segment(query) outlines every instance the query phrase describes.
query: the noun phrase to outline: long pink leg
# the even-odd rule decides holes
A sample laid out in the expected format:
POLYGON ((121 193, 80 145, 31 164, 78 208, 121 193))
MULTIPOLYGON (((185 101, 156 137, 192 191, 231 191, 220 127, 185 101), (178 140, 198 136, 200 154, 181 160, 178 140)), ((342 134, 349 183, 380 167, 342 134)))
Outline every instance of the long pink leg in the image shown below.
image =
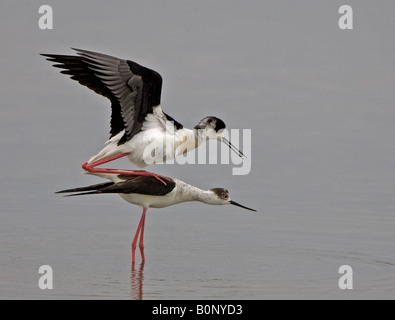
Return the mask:
POLYGON ((82 168, 87 171, 89 172, 119 174, 127 175, 142 176, 150 176, 154 177, 165 185, 167 185, 167 183, 160 178, 165 178, 165 177, 149 172, 141 170, 112 169, 106 168, 95 168, 100 165, 120 158, 128 155, 131 153, 123 153, 118 155, 106 158, 89 164, 86 162, 82 164, 82 168))
POLYGON ((145 261, 144 248, 144 242, 143 244, 144 235, 145 221, 146 213, 147 209, 144 208, 143 214, 142 217, 143 221, 142 222, 141 232, 140 237, 139 246, 142 259, 143 263, 145 261))
MULTIPOLYGON (((136 263, 135 262, 135 252, 137 244, 137 242, 140 232, 141 228, 143 230, 142 234, 143 236, 144 231, 145 217, 147 210, 147 208, 144 208, 143 211, 142 216, 139 223, 136 233, 133 239, 131 249, 132 247, 132 264, 136 263)), ((142 260, 145 261, 144 253, 142 250, 142 260)), ((140 243, 142 243, 142 241, 140 238, 140 243)), ((141 248, 140 246, 140 250, 141 252, 141 248)))

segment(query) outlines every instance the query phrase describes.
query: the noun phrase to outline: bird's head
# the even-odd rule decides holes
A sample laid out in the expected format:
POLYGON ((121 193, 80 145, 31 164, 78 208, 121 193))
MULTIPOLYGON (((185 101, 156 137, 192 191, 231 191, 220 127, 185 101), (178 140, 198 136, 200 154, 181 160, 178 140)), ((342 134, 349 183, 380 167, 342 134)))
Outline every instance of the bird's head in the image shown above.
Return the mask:
POLYGON ((226 124, 220 119, 216 117, 212 116, 208 116, 201 120, 198 125, 196 125, 194 129, 198 131, 199 137, 204 140, 214 139, 217 140, 222 140, 222 136, 224 133, 225 128, 226 130, 226 124))
POLYGON ((228 147, 242 158, 245 158, 244 154, 230 143, 230 141, 224 137, 226 125, 222 120, 216 117, 212 116, 208 116, 201 120, 198 125, 194 128, 197 132, 198 139, 202 142, 210 139, 224 142, 228 147))
POLYGON ((243 206, 236 202, 231 200, 230 196, 229 191, 223 188, 214 188, 208 191, 211 193, 207 202, 208 204, 215 205, 229 205, 229 204, 237 206, 247 210, 256 212, 256 210, 243 206))

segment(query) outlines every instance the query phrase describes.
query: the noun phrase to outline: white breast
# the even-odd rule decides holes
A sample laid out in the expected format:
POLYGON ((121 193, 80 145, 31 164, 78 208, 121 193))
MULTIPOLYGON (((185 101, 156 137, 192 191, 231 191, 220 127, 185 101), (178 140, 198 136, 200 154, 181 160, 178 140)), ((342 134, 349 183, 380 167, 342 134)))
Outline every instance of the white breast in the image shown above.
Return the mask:
POLYGON ((142 207, 149 208, 162 208, 170 206, 179 203, 176 199, 176 187, 172 192, 166 195, 162 196, 156 196, 136 194, 119 194, 123 199, 128 202, 142 207))
POLYGON ((193 130, 187 129, 176 130, 173 122, 164 121, 161 112, 157 111, 161 107, 156 107, 154 114, 147 115, 146 120, 142 128, 142 130, 129 141, 125 143, 130 151, 129 160, 131 161, 141 168, 145 167, 152 164, 160 164, 164 163, 168 160, 174 159, 177 156, 183 154, 196 148, 195 133, 193 130))
POLYGON ((122 131, 108 141, 105 147, 95 156, 90 159, 89 163, 95 162, 109 157, 123 153, 130 153, 127 158, 138 167, 143 168, 152 164, 160 164, 172 159, 179 155, 183 154, 192 150, 197 147, 195 135, 195 131, 185 128, 177 131, 173 122, 168 122, 159 105, 153 108, 153 113, 147 115, 141 131, 135 135, 132 139, 118 146, 119 140, 123 137, 125 130, 122 131))

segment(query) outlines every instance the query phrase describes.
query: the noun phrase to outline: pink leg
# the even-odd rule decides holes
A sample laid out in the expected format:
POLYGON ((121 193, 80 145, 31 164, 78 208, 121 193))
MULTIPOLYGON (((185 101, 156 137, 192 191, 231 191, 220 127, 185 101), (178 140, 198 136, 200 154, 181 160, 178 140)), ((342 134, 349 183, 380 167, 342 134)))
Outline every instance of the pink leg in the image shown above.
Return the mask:
POLYGON ((144 248, 143 237, 144 239, 144 233, 145 221, 146 213, 147 209, 144 209, 142 219, 143 219, 142 224, 140 238, 139 246, 142 259, 143 263, 145 261, 144 248))
POLYGON ((141 170, 125 170, 117 169, 99 168, 95 168, 100 165, 120 158, 128 155, 131 153, 123 153, 118 155, 110 157, 88 164, 87 162, 82 164, 82 168, 87 171, 89 172, 117 174, 129 175, 140 176, 150 176, 154 177, 165 185, 167 185, 167 183, 160 178, 165 178, 165 177, 149 172, 141 170))
POLYGON ((94 162, 90 164, 87 163, 83 164, 83 167, 84 169, 89 171, 88 169, 91 168, 93 169, 95 167, 108 162, 121 158, 130 154, 131 153, 124 153, 110 157, 94 162), (85 166, 87 169, 85 169, 84 166, 85 164, 85 166))
MULTIPOLYGON (((147 208, 143 208, 143 213, 135 235, 132 242, 132 264, 136 263, 135 262, 135 253, 137 242, 140 232, 141 229, 143 229, 142 235, 143 235, 144 229, 145 219, 145 215, 147 211, 147 208)), ((142 258, 143 262, 145 260, 144 253, 142 250, 142 258)), ((140 249, 141 252, 141 245, 142 241, 140 238, 140 245, 139 243, 140 249)))

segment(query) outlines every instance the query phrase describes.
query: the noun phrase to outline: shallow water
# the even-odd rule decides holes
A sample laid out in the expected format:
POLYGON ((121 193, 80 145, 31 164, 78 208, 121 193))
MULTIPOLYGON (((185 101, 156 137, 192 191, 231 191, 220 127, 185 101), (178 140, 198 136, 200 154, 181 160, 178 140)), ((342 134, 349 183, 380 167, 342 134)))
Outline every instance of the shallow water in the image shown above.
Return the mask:
POLYGON ((58 197, 50 194, 45 204, 32 198, 30 206, 6 211, 2 218, 10 222, 8 230, 2 227, 1 238, 3 258, 0 296, 4 298, 97 299, 226 299, 317 298, 393 298, 395 287, 393 216, 383 214, 378 221, 377 212, 327 209, 325 213, 312 210, 303 212, 267 206, 259 213, 255 214, 232 208, 207 207, 199 204, 183 205, 166 209, 148 211, 145 238, 146 263, 141 266, 138 253, 136 266, 131 265, 130 243, 139 219, 140 210, 120 201, 115 195, 98 197, 94 203, 88 197, 76 199, 58 197), (54 289, 45 291, 38 289, 38 267, 44 264, 51 265, 54 273, 54 289), (354 272, 354 289, 346 292, 338 288, 338 270, 341 265, 350 265, 354 272))
MULTIPOLYGON (((395 299, 395 146, 393 142, 395 135, 394 83, 393 2, 385 2, 380 9, 364 1, 358 1, 358 29, 343 34, 336 28, 337 6, 332 3, 303 6, 290 4, 285 8, 275 1, 243 6, 233 1, 226 12, 210 1, 211 10, 196 4, 182 4, 174 11, 169 2, 160 5, 147 1, 134 5, 136 20, 122 19, 128 10, 98 1, 94 16, 86 3, 57 3, 55 29, 48 33, 36 28, 38 2, 26 2, 24 7, 7 0, 1 13, 0 28, 10 33, 3 41, 0 61, 2 109, 0 121, 1 165, 0 206, 0 298, 11 299, 395 299), (247 176, 232 176, 232 165, 151 166, 152 171, 178 178, 201 188, 226 187, 234 200, 259 211, 255 214, 235 207, 215 207, 197 203, 184 204, 164 209, 150 209, 147 214, 145 234, 146 263, 141 266, 138 252, 136 265, 132 267, 130 247, 142 210, 125 202, 116 195, 64 198, 54 191, 102 182, 99 178, 80 174, 80 164, 99 151, 107 138, 109 113, 106 101, 61 75, 39 56, 39 52, 71 53, 70 45, 132 58, 159 70, 164 77, 163 105, 166 111, 189 128, 209 113, 224 118, 229 128, 252 129, 252 172, 247 176), (149 10, 157 23, 134 35, 132 43, 114 43, 112 35, 130 39, 129 30, 137 30, 149 10), (41 290, 38 285, 41 265, 50 265, 53 270, 53 290, 41 290), (340 290, 338 270, 344 264, 353 269, 353 290, 340 290), (73 8, 73 24, 68 23, 66 13, 73 8), (371 21, 386 21, 380 25, 371 21)), ((121 160, 116 165, 123 168, 132 168, 128 162, 121 160)))

